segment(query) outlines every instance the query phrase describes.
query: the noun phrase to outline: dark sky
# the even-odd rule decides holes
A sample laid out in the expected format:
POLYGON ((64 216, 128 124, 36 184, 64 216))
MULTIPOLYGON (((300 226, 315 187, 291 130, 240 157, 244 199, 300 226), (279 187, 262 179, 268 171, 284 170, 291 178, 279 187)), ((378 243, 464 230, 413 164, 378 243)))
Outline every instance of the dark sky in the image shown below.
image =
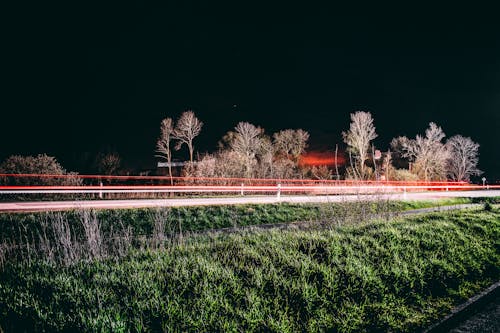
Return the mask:
MULTIPOLYGON (((102 7, 68 6, 12 8, 5 23, 2 51, 2 129, 0 135, 0 159, 12 154, 48 153, 55 156, 69 169, 78 170, 78 159, 83 152, 116 149, 130 166, 154 166, 154 147, 161 119, 168 116, 176 118, 185 109, 193 109, 205 125, 195 145, 202 151, 214 150, 218 139, 240 121, 248 121, 266 128, 267 133, 286 128, 303 128, 311 133, 311 149, 331 149, 341 142, 341 131, 349 127, 349 113, 358 110, 371 111, 379 136, 374 144, 385 150, 392 137, 400 135, 414 136, 424 131, 430 121, 438 122, 448 136, 461 133, 480 143, 480 167, 488 178, 500 179, 500 149, 498 143, 500 125, 500 29, 494 8, 478 7, 365 7, 359 2, 354 8, 338 7, 275 8, 242 6, 238 1, 233 7, 215 7, 209 2, 201 7, 182 0, 182 4, 154 7, 138 4, 102 7)), ((175 157, 187 157, 186 152, 178 152, 175 157)))

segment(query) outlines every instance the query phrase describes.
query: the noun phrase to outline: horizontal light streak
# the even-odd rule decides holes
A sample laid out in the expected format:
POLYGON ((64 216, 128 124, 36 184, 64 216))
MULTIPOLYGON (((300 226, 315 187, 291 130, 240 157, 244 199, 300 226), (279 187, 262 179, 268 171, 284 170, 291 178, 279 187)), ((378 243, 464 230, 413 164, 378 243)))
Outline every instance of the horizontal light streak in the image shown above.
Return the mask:
MULTIPOLYGON (((439 190, 443 191, 462 190, 480 190, 485 188, 478 185, 447 185, 407 185, 403 186, 387 185, 335 186, 304 185, 300 186, 289 185, 273 186, 268 185, 264 186, 227 186, 205 185, 176 185, 172 186, 162 185, 134 185, 128 186, 120 185, 98 186, 0 186, 0 194, 28 194, 81 193, 168 193, 172 192, 213 193, 230 192, 234 193, 249 192, 268 192, 275 193, 279 191, 280 193, 291 192, 330 193, 361 192, 365 193, 417 191, 416 190, 426 191, 439 190)), ((488 186, 489 189, 499 189, 500 185, 488 186)))
POLYGON ((406 185, 471 185, 466 182, 444 181, 387 181, 365 180, 328 180, 306 179, 289 179, 267 178, 242 178, 220 177, 204 177, 150 176, 129 175, 125 176, 109 175, 77 175, 37 174, 0 174, 0 177, 11 178, 40 178, 79 179, 92 179, 100 181, 105 180, 162 180, 169 181, 171 180, 185 182, 202 182, 211 181, 215 183, 228 181, 241 182, 286 183, 310 183, 333 184, 383 184, 406 185))

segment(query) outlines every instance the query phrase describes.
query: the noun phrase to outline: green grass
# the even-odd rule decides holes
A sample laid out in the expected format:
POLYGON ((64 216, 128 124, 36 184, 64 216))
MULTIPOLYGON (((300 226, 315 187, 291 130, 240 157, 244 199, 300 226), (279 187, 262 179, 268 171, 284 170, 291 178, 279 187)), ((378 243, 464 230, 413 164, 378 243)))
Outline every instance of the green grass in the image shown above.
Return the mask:
MULTIPOLYGON (((470 199, 464 198, 455 198, 432 201, 387 201, 365 202, 361 205, 357 203, 297 204, 286 203, 276 204, 253 204, 222 206, 175 207, 162 210, 162 217, 172 230, 193 232, 232 227, 305 221, 321 221, 337 219, 339 215, 352 214, 361 208, 360 214, 394 212, 422 208, 470 203, 470 199)), ((131 227, 134 235, 150 235, 159 209, 108 209, 96 211, 104 235, 108 236, 117 226, 131 227)), ((41 221, 53 218, 53 213, 0 213, 0 243, 4 240, 35 238, 41 233, 41 221)), ((80 218, 80 210, 60 212, 68 222, 74 233, 81 234, 80 218)), ((352 216, 355 220, 358 216, 352 216)))
POLYGON ((462 198, 456 197, 458 198, 444 198, 436 200, 418 200, 396 201, 392 202, 393 204, 393 209, 397 211, 402 211, 418 209, 424 208, 428 208, 440 206, 447 206, 465 204, 476 203, 470 198, 462 198))
POLYGON ((120 259, 84 261, 65 267, 44 261, 6 263, 0 274, 0 322, 3 329, 103 331, 264 331, 287 332, 305 331, 372 332, 402 332, 419 330, 444 314, 453 306, 500 277, 500 212, 494 209, 490 211, 473 210, 422 215, 391 222, 380 222, 321 230, 255 231, 207 236, 193 236, 163 250, 137 250, 120 259))

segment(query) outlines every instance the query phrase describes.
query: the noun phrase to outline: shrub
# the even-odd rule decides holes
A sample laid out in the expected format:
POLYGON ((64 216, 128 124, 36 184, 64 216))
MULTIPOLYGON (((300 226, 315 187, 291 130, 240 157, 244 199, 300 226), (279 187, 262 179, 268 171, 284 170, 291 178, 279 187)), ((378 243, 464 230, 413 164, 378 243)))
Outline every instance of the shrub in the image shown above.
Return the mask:
POLYGON ((420 180, 418 175, 413 173, 406 169, 395 169, 390 172, 389 178, 390 180, 399 181, 416 181, 420 180))
MULTIPOLYGON (((46 177, 42 176, 36 177, 0 177, 0 184, 5 185, 30 186, 30 185, 53 186, 59 185, 74 186, 83 184, 82 178, 78 178, 78 174, 73 172, 67 172, 57 161, 54 157, 44 154, 40 154, 36 156, 24 156, 14 155, 7 158, 0 166, 0 173, 11 174, 25 174, 48 175, 63 175, 66 177, 46 177)), ((52 200, 57 199, 65 199, 78 197, 78 195, 67 194, 63 195, 53 194, 13 194, 11 195, 3 195, 1 199, 19 200, 48 199, 52 200)))
POLYGON ((6 179, 2 179, 4 184, 15 185, 77 185, 81 184, 81 180, 77 178, 77 173, 68 173, 57 161, 54 157, 44 154, 40 154, 36 156, 26 156, 14 155, 7 158, 0 166, 0 173, 13 174, 31 174, 64 175, 70 175, 75 177, 54 178, 50 177, 32 177, 28 178, 24 177, 6 179))

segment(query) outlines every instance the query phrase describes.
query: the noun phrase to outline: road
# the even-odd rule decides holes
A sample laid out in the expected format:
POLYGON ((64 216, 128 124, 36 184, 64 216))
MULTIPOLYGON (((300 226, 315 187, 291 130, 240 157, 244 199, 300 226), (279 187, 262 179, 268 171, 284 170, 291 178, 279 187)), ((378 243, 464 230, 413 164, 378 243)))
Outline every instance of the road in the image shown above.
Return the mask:
POLYGON ((497 293, 496 297, 491 300, 480 308, 475 312, 472 312, 472 315, 466 316, 460 321, 453 328, 448 331, 448 333, 469 333, 500 332, 500 293, 497 293))
POLYGON ((296 196, 250 196, 228 197, 194 198, 143 199, 137 200, 92 200, 70 201, 44 201, 22 202, 8 202, 0 203, 0 212, 23 212, 61 210, 92 208, 97 209, 134 208, 161 207, 198 206, 218 205, 257 204, 286 202, 291 203, 321 203, 342 202, 364 200, 435 200, 444 198, 461 197, 500 197, 500 190, 478 190, 474 191, 440 191, 385 194, 365 195, 296 196))
POLYGON ((445 317, 442 320, 422 332, 425 333, 435 333, 439 332, 458 333, 472 333, 495 332, 500 332, 500 323, 498 319, 500 318, 500 282, 497 282, 486 289, 456 307, 445 317))

